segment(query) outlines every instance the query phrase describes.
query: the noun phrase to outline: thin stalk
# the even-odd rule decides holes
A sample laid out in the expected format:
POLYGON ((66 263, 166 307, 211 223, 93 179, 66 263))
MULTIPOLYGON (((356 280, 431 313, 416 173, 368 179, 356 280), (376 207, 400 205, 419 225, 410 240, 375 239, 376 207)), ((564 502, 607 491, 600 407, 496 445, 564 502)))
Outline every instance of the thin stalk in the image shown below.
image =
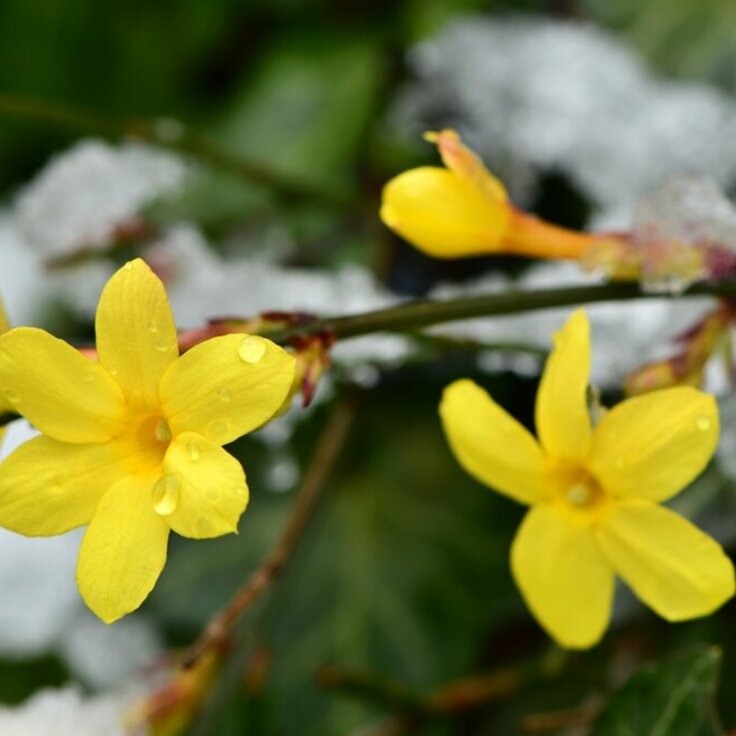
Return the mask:
POLYGON ((243 586, 233 597, 228 605, 214 616, 199 639, 191 648, 184 662, 185 667, 192 667, 205 652, 222 644, 230 635, 233 628, 245 613, 279 576, 288 562, 303 533, 344 446, 356 411, 355 400, 348 398, 338 403, 329 418, 315 450, 310 467, 301 484, 290 516, 278 542, 261 564, 248 578, 243 586))
POLYGON ((736 280, 695 283, 680 295, 644 292, 636 283, 618 282, 527 291, 518 290, 447 300, 417 300, 395 306, 354 315, 317 318, 289 329, 268 334, 268 338, 285 343, 295 337, 324 332, 342 340, 377 332, 408 332, 442 323, 479 317, 508 315, 558 307, 613 301, 700 296, 736 297, 736 280))
POLYGON ((38 122, 52 126, 114 139, 130 137, 182 154, 187 155, 213 166, 230 172, 249 182, 269 189, 287 199, 314 200, 336 207, 349 206, 350 202, 342 195, 295 180, 271 168, 264 163, 245 158, 192 131, 178 121, 166 119, 150 120, 138 118, 119 120, 104 117, 82 108, 34 98, 2 93, 0 97, 0 114, 38 122))

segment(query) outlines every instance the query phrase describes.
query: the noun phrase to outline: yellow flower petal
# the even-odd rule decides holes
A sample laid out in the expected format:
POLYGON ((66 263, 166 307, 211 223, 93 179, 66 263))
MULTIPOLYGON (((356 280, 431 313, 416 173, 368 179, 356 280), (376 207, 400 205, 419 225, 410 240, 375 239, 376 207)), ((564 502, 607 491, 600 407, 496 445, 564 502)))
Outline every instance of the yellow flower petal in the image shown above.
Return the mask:
POLYGON ((643 602, 667 620, 678 621, 711 614, 734 594, 734 568, 718 543, 673 511, 644 501, 627 501, 616 506, 597 533, 601 548, 615 570, 643 602))
POLYGON ((107 283, 102 293, 96 315, 97 349, 100 363, 114 376, 131 405, 156 410, 158 406, 158 391, 161 378, 178 355, 177 334, 170 306, 162 283, 143 260, 135 259, 118 270, 107 283))
POLYGON ((41 435, 24 443, 0 464, 0 526, 28 536, 49 536, 62 533, 89 523, 102 496, 125 473, 119 462, 121 450, 117 441, 100 444, 68 444, 41 435))
POLYGON ((10 329, 10 325, 5 308, 2 298, 0 298, 0 335, 6 332, 10 329))
MULTIPOLYGON (((10 325, 5 310, 2 298, 0 298, 0 336, 10 329, 10 325)), ((5 412, 12 411, 12 405, 7 400, 2 392, 2 388, 0 385, 0 414, 5 412)), ((0 442, 5 431, 5 426, 0 426, 0 442)))
POLYGON ((542 445, 551 457, 571 461, 579 461, 585 458, 589 450, 591 438, 591 427, 587 402, 587 391, 590 373, 590 331, 587 316, 582 308, 573 313, 564 326, 554 337, 554 348, 548 360, 541 380, 536 403, 536 422, 537 432, 542 445))
POLYGON ((177 496, 173 511, 164 516, 172 530, 183 536, 193 538, 212 538, 237 531, 238 522, 247 505, 249 496, 244 472, 240 463, 217 444, 195 433, 186 432, 177 436, 168 449, 164 460, 165 482, 170 477, 177 496))
POLYGON ((719 431, 718 408, 712 396, 690 387, 677 387, 657 391, 624 401, 608 412, 595 429, 589 466, 609 493, 658 501, 666 500, 676 494, 694 479, 705 467, 716 449, 719 431))
POLYGON ((65 442, 82 443, 107 441, 118 432, 125 408, 123 397, 118 385, 103 367, 83 356, 68 344, 37 328, 14 328, 0 337, 0 390, 15 409, 46 435, 65 442))
POLYGON ((432 256, 443 258, 457 258, 492 252, 498 249, 509 222, 509 209, 506 202, 490 199, 483 190, 449 170, 437 167, 421 167, 403 173, 391 180, 384 188, 380 216, 385 224, 419 249, 432 256))
POLYGON ((490 173, 479 156, 462 143, 460 136, 455 130, 448 129, 437 132, 429 132, 424 135, 425 140, 435 143, 446 167, 462 178, 474 184, 477 189, 485 193, 490 200, 507 201, 508 197, 506 190, 502 182, 490 173))
POLYGON ((532 503, 541 499, 544 482, 545 461, 537 442, 529 432, 503 409, 497 405, 485 391, 469 379, 455 381, 445 389, 439 409, 445 433, 454 455, 465 470, 481 482, 523 503, 532 503))
POLYGON ((535 506, 527 513, 512 545, 511 554, 512 572, 528 606, 540 623, 560 645, 570 648, 589 648, 600 640, 609 622, 614 588, 614 576, 610 566, 602 555, 590 525, 571 522, 550 505, 541 504, 535 506))
POLYGON ((198 433, 220 445, 228 443, 260 426, 272 417, 281 406, 291 387, 295 368, 295 359, 272 341, 253 335, 232 334, 213 338, 194 347, 173 364, 161 382, 161 400, 163 412, 174 435, 189 431, 198 433))
POLYGON ((164 566, 166 560, 169 526, 151 507, 151 483, 135 476, 129 476, 120 480, 105 493, 84 536, 80 551, 77 572, 77 580, 82 597, 91 610, 106 623, 110 623, 138 608, 152 589, 164 566))

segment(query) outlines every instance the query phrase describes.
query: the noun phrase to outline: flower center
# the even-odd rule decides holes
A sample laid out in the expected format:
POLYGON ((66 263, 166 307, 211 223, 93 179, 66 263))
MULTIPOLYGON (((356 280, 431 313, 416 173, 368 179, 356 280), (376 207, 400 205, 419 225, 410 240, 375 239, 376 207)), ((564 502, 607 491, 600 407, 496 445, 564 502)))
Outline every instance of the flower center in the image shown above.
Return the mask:
POLYGON ((124 439, 128 448, 127 452, 136 474, 159 474, 164 457, 172 438, 172 433, 166 420, 160 415, 147 415, 133 421, 130 432, 124 439))
POLYGON ((606 494, 596 478, 583 467, 575 465, 565 465, 555 467, 554 476, 555 497, 568 511, 577 514, 582 513, 586 515, 599 509, 606 499, 606 494))
POLYGON ((567 489, 567 501, 574 506, 580 506, 580 507, 588 505, 594 496, 594 492, 588 484, 583 482, 575 483, 567 489))
POLYGON ((160 442, 168 442, 171 440, 172 434, 168 424, 166 420, 162 418, 159 418, 155 426, 154 433, 155 438, 160 442))
POLYGON ((600 504, 605 498, 605 494, 597 480, 585 470, 581 468, 576 471, 566 481, 563 492, 563 497, 569 507, 574 510, 587 511, 592 510, 600 504))

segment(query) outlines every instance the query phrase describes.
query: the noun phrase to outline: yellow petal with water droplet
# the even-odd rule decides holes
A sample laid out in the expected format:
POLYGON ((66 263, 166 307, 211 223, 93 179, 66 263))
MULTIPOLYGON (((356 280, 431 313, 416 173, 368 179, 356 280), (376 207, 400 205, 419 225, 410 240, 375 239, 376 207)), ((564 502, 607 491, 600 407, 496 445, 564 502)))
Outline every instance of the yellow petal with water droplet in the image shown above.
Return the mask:
POLYGON ((587 394, 590 372, 590 330, 587 315, 583 309, 577 309, 554 337, 554 346, 544 370, 536 399, 536 428, 541 443, 551 458, 576 462, 585 459, 590 447, 591 427, 587 401, 587 394))
POLYGON ((179 475, 175 473, 169 473, 158 479, 152 489, 152 504, 155 511, 162 516, 166 516, 175 511, 179 503, 182 483, 179 475))
POLYGON ((82 597, 91 610, 106 623, 111 623, 138 608, 152 589, 164 566, 166 559, 169 528, 165 520, 153 511, 151 504, 151 479, 127 475, 105 493, 84 536, 80 550, 77 571, 77 580, 82 597))
POLYGON ((167 474, 176 476, 180 481, 176 507, 165 517, 172 530, 183 536, 194 538, 210 538, 237 531, 238 522, 248 503, 248 489, 243 469, 238 461, 218 445, 195 433, 186 432, 177 436, 168 449, 164 462, 164 468, 167 474))
POLYGON ((267 348, 267 341, 263 338, 253 335, 249 335, 243 338, 238 348, 238 353, 241 359, 247 363, 258 363, 265 355, 267 348))
POLYGON ((105 442, 120 432, 126 409, 122 393, 117 383, 103 367, 85 357, 69 345, 38 328, 19 327, 11 330, 0 337, 0 390, 16 411, 22 415, 43 433, 61 441, 77 443, 105 442), (91 380, 84 380, 91 375, 91 380))
POLYGON ((114 274, 103 290, 96 314, 97 349, 101 365, 115 370, 115 377, 130 404, 155 411, 158 405, 158 390, 161 378, 178 355, 177 333, 168 299, 163 284, 142 259, 135 259, 114 274))
POLYGON ((690 483, 705 467, 715 452, 719 433, 718 406, 712 396, 691 387, 676 387, 657 391, 626 400, 609 411, 595 428, 589 465, 604 487, 611 493, 622 496, 664 501, 676 494, 690 483))
POLYGON ((276 344, 263 338, 257 338, 259 347, 265 351, 257 362, 244 362, 239 351, 245 336, 234 334, 213 338, 197 345, 180 357, 165 374, 161 383, 162 410, 174 435, 189 431, 198 433, 221 445, 232 441, 258 427, 271 418, 281 406, 292 385, 296 360, 276 344), (229 400, 222 400, 222 390, 229 392, 229 400))

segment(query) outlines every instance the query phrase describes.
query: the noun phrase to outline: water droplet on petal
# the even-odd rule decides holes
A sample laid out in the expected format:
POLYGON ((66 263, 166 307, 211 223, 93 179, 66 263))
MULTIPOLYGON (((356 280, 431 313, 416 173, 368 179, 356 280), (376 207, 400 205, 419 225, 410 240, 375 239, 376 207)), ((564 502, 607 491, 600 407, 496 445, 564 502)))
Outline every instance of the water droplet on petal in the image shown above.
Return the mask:
POLYGON ((160 515, 165 516, 170 514, 177 508, 180 498, 181 480, 177 474, 169 474, 160 478, 154 485, 152 491, 152 501, 154 510, 160 515))
POLYGON ((10 388, 6 388, 3 392, 4 397, 10 404, 14 405, 20 402, 20 395, 18 391, 14 389, 10 388))
POLYGON ((245 486, 241 485, 237 485, 236 487, 235 485, 235 492, 237 496, 242 497, 246 496, 246 490, 245 486))
POLYGON ((238 356, 245 362, 251 364, 258 363, 264 356, 266 352, 266 340, 257 336, 246 336, 240 343, 238 349, 238 356))
POLYGON ((126 264, 125 262, 124 268, 126 271, 130 271, 133 269, 133 265, 132 262, 127 262, 126 264))
POLYGON ((159 329, 158 324, 154 321, 150 321, 147 327, 148 332, 152 334, 154 334, 158 333, 159 329))
POLYGON ((706 431, 710 429, 712 423, 709 417, 705 415, 699 417, 696 421, 696 426, 698 430, 702 431, 706 431))
POLYGON ((117 368, 111 367, 108 369, 109 374, 114 377, 117 376, 118 372, 117 368))
POLYGON ((171 347, 171 342, 165 339, 159 339, 155 344, 155 349, 160 352, 164 352, 169 350, 171 347))
POLYGON ((207 435, 216 442, 221 442, 223 437, 229 436, 230 430, 230 422, 226 420, 216 420, 207 424, 207 435))
POLYGON ((215 488, 208 488, 206 492, 206 496, 209 500, 214 502, 217 501, 220 495, 219 490, 215 488))
POLYGON ((231 393, 229 389, 222 387, 217 390, 217 394, 220 400, 224 402, 231 400, 231 393))
POLYGON ((201 517, 196 521, 196 526, 198 533, 202 536, 208 536, 212 534, 213 528, 212 524, 206 517, 201 517))
POLYGON ((199 446, 196 442, 192 440, 187 443, 187 450, 189 454, 191 461, 196 462, 200 459, 201 455, 199 446))

